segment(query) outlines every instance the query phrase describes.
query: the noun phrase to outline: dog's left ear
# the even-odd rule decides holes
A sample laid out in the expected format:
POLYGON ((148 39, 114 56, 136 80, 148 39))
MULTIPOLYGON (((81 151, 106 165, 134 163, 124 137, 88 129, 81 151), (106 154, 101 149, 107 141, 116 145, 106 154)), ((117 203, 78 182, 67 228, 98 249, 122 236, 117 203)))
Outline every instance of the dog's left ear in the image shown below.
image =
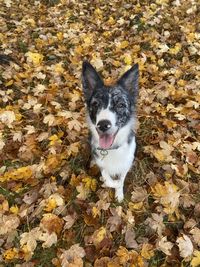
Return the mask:
POLYGON ((125 90, 129 91, 132 95, 137 96, 138 92, 139 82, 139 69, 138 64, 135 64, 133 67, 123 74, 121 78, 119 79, 117 83, 122 86, 125 90))
POLYGON ((91 96, 94 89, 103 86, 103 81, 98 73, 95 69, 89 62, 85 61, 84 60, 82 67, 82 82, 84 95, 87 101, 89 100, 91 96))

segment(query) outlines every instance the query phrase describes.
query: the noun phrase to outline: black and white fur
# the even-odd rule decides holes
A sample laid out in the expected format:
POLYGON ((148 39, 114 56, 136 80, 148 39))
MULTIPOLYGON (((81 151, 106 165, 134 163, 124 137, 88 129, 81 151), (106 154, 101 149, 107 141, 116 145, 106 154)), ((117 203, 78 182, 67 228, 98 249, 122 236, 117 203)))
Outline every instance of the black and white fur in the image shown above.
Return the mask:
POLYGON ((96 163, 100 168, 102 176, 103 186, 109 187, 115 189, 115 196, 120 203, 123 200, 124 196, 123 192, 124 180, 132 164, 136 147, 135 136, 133 131, 135 122, 135 107, 138 90, 138 79, 139 75, 138 64, 136 64, 121 77, 115 85, 111 86, 106 86, 100 76, 94 68, 88 61, 83 62, 82 76, 83 90, 86 102, 88 114, 88 123, 91 134, 91 144, 93 156, 96 163), (119 179, 112 179, 117 177, 119 179))

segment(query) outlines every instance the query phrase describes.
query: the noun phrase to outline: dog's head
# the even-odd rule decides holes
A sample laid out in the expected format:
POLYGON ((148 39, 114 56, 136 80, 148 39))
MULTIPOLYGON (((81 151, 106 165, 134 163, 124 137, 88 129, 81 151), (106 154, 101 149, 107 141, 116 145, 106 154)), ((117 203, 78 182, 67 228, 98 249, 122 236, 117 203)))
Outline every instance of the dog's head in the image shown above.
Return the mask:
POLYGON ((87 106, 89 118, 92 123, 93 131, 98 136, 100 148, 105 149, 111 148, 114 142, 116 136, 119 130, 125 126, 130 121, 133 114, 135 108, 135 104, 138 92, 138 79, 139 75, 138 64, 136 64, 130 69, 112 86, 106 86, 100 76, 94 68, 90 63, 85 61, 83 63, 82 76, 83 90, 87 106))

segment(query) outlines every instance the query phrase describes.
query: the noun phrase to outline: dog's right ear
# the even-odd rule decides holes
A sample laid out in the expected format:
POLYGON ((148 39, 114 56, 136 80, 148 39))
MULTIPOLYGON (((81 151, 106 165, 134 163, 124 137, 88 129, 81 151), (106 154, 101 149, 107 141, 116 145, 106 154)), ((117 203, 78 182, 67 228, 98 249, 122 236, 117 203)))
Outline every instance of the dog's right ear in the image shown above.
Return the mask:
POLYGON ((84 95, 87 101, 89 100, 91 96, 94 89, 98 87, 102 87, 103 86, 103 82, 101 78, 95 69, 89 62, 85 61, 84 60, 82 67, 82 82, 84 95))

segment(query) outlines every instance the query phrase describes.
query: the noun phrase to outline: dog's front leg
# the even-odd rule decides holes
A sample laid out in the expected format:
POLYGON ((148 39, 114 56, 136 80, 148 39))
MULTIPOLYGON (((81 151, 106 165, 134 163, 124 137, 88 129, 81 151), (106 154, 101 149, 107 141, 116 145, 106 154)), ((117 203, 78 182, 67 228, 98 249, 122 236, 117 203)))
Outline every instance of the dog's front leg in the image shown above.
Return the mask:
POLYGON ((124 198, 123 188, 124 186, 124 181, 126 177, 128 170, 126 173, 120 176, 119 177, 119 183, 118 187, 115 188, 115 198, 116 198, 118 202, 122 202, 124 198))
POLYGON ((106 186, 104 187, 114 188, 115 190, 115 198, 116 198, 118 202, 122 202, 124 198, 123 188, 124 186, 124 182, 126 175, 120 176, 118 180, 113 180, 108 173, 104 170, 102 172, 102 177, 103 187, 106 186))
POLYGON ((104 170, 101 171, 102 177, 101 181, 103 182, 103 187, 116 188, 120 187, 121 183, 121 181, 119 180, 113 180, 108 173, 104 170))

